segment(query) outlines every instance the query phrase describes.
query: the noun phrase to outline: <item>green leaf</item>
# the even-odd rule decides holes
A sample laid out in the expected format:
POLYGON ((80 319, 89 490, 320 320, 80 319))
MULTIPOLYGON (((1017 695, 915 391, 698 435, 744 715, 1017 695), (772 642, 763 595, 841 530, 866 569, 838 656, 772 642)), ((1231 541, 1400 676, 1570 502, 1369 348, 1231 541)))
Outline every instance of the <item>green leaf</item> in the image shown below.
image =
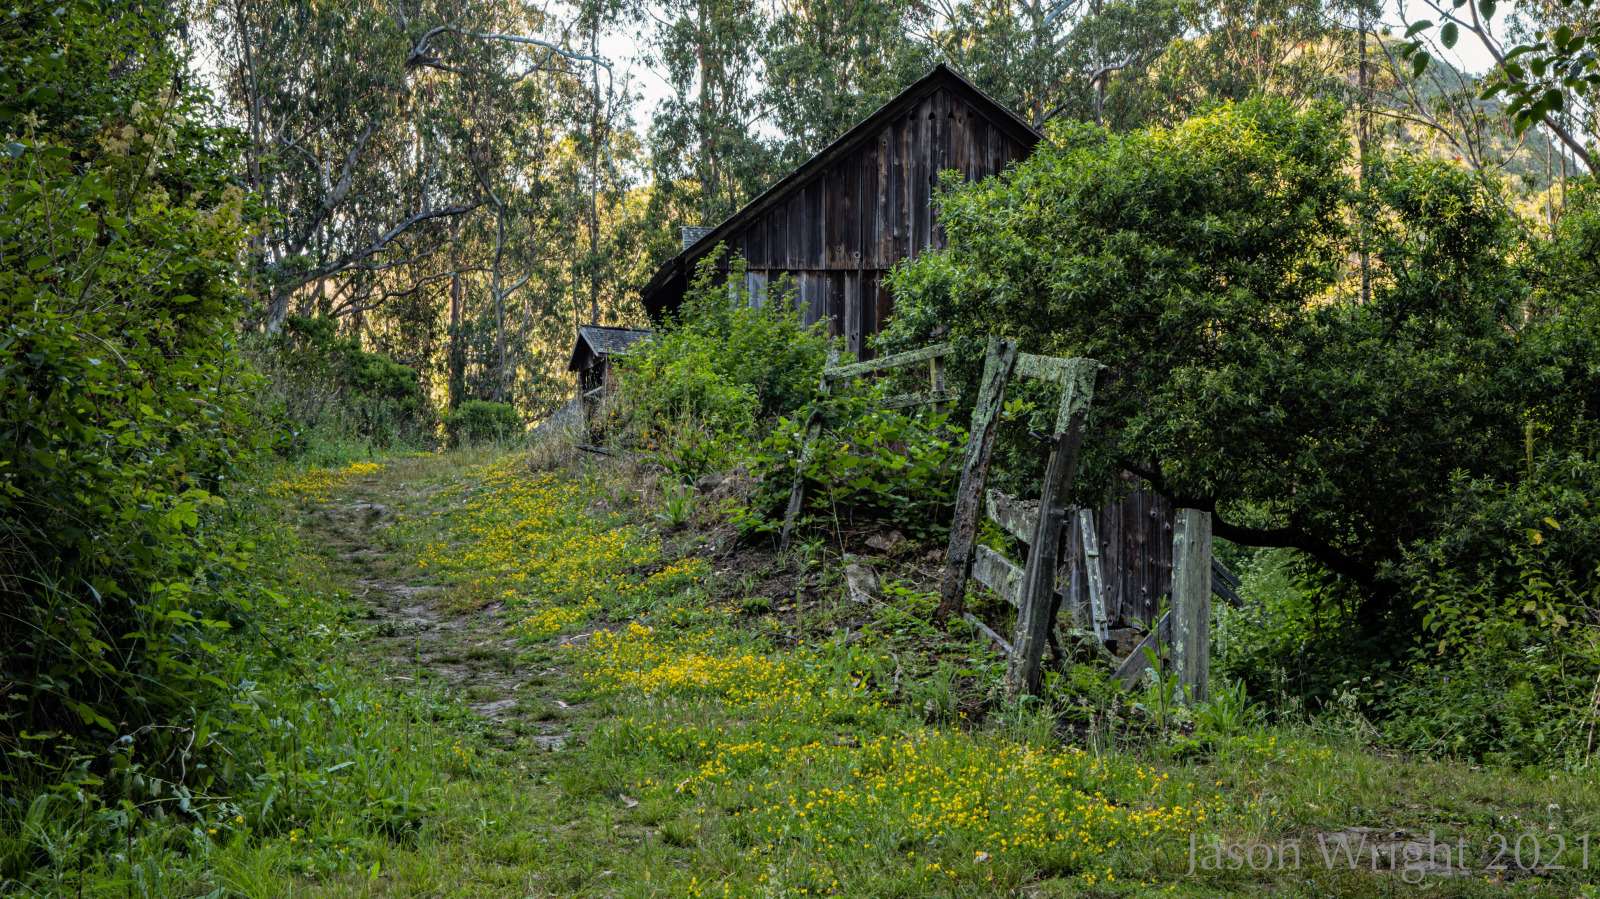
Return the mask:
POLYGON ((1569 25, 1562 25, 1552 33, 1552 41, 1555 45, 1557 49, 1566 51, 1568 42, 1572 40, 1573 33, 1569 25))
POLYGON ((1412 65, 1414 77, 1420 77, 1427 67, 1432 57, 1426 52, 1419 52, 1412 57, 1412 65))
POLYGON ((1403 37, 1411 38, 1423 31, 1432 28, 1434 23, 1429 20, 1423 20, 1410 25, 1403 37))
POLYGON ((1453 22, 1450 22, 1445 24, 1441 30, 1441 42, 1447 48, 1453 48, 1459 40, 1459 30, 1457 24, 1453 22))
POLYGON ((1479 0, 1478 8, 1481 18, 1486 21, 1493 18, 1497 8, 1496 0, 1479 0))

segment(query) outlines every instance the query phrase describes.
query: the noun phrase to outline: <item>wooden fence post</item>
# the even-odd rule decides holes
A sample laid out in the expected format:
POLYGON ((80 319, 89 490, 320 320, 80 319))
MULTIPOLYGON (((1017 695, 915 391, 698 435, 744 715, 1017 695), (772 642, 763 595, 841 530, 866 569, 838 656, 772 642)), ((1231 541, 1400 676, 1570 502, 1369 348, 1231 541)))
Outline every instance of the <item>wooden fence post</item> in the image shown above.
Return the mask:
POLYGON ((1075 473, 1098 368, 1095 359, 1060 360, 1062 397, 1051 441, 1052 446, 1040 495, 1038 516, 1025 570, 1014 647, 1007 669, 1006 686, 1009 696, 1037 693, 1043 652, 1054 622, 1056 572, 1061 528, 1068 512, 1065 501, 1075 473))
POLYGON ((1210 513, 1194 509, 1180 509, 1177 513, 1174 528, 1172 583, 1172 605, 1174 665, 1184 699, 1194 702, 1206 702, 1209 698, 1209 670, 1212 575, 1212 523, 1210 513))
POLYGON ((988 343, 983 377, 976 401, 955 504, 951 533, 941 588, 941 600, 934 613, 934 621, 940 624, 964 612, 964 597, 969 564, 972 557, 986 478, 1006 389, 1017 358, 1017 341, 990 336, 988 343))

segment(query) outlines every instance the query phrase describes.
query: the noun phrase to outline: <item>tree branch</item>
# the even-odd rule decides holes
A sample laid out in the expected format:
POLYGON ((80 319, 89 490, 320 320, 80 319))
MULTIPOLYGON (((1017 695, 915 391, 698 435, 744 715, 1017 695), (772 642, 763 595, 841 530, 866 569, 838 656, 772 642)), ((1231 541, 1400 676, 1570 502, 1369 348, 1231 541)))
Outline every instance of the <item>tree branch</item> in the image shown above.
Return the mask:
POLYGON ((1377 571, 1370 566, 1330 546, 1315 540, 1299 529, 1290 527, 1266 529, 1246 527, 1227 522, 1216 510, 1216 497, 1180 496, 1171 491, 1157 466, 1142 466, 1128 460, 1118 460, 1121 467, 1151 484, 1154 490, 1178 508, 1190 508, 1212 513, 1214 535, 1248 546, 1297 549, 1314 558, 1330 571, 1363 587, 1371 586, 1378 580, 1377 571))

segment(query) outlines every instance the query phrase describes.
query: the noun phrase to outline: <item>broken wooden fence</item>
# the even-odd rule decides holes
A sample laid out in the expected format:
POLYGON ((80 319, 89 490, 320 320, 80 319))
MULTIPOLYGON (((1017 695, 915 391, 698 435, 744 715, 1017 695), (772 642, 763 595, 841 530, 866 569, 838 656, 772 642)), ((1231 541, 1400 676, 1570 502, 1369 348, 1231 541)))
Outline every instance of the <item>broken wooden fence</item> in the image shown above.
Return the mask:
MULTIPOLYGON (((1103 649, 1108 636, 1104 578, 1092 511, 1065 507, 1083 436, 1083 426, 1092 398, 1097 363, 1090 359, 1065 359, 1018 353, 1015 341, 991 338, 963 466, 936 619, 959 614, 991 638, 1008 655, 1007 690, 1012 694, 1037 692, 1044 646, 1051 640, 1064 594, 1056 582, 1063 522, 1077 514, 1088 575, 1087 606, 1071 609, 1075 636, 1090 638, 1103 649), (1014 376, 1058 383, 1062 392, 1039 501, 1030 503, 984 488, 1006 389, 1014 376), (1009 643, 963 609, 968 576, 994 591, 1019 611, 1015 637, 1009 643), (979 517, 983 512, 1028 548, 1027 562, 1021 567, 992 549, 974 545, 979 517)), ((1131 688, 1149 664, 1143 649, 1173 641, 1173 661, 1185 696, 1204 702, 1208 695, 1210 597, 1213 589, 1236 604, 1238 581, 1211 557, 1210 514, 1187 508, 1179 511, 1174 533, 1173 609, 1152 625, 1144 640, 1125 660, 1115 675, 1131 688)))
POLYGON ((924 392, 894 396, 878 401, 879 409, 897 409, 920 405, 934 405, 936 410, 942 410, 943 404, 959 399, 959 394, 945 390, 943 358, 955 351, 951 344, 943 343, 915 350, 842 366, 837 366, 840 356, 838 350, 830 350, 822 373, 818 390, 819 398, 808 417, 805 432, 780 539, 780 548, 787 548, 804 499, 805 473, 811 462, 815 444, 821 433, 824 402, 831 394, 836 383, 922 362, 929 362, 930 389, 924 392))

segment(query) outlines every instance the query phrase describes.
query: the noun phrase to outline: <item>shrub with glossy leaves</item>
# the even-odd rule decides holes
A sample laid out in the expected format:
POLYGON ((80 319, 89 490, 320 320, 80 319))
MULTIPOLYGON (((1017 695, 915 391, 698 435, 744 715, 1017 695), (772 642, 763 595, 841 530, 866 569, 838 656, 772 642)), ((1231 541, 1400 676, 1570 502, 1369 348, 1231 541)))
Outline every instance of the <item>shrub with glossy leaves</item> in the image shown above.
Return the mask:
MULTIPOLYGON (((1296 548, 1360 590, 1368 628, 1417 623, 1391 573, 1403 546, 1435 536, 1438 504, 1453 491, 1455 471, 1506 480, 1522 469, 1527 424, 1576 445, 1591 438, 1600 354, 1578 327, 1570 292, 1553 302, 1528 302, 1550 275, 1528 267, 1530 239, 1490 179, 1447 162, 1395 153, 1369 158, 1362 184, 1354 181, 1342 111, 1323 104, 1298 113, 1281 101, 1254 99, 1178 125, 1123 134, 1070 124, 1004 176, 949 190, 940 203, 950 251, 924 256, 894 274, 898 316, 890 337, 903 347, 922 343, 941 325, 964 350, 949 375, 972 398, 987 335, 1016 337, 1026 352, 1095 358, 1103 363, 1077 488, 1077 502, 1090 505, 1117 488, 1122 471, 1137 472, 1179 505, 1216 511, 1216 534, 1243 544, 1296 548)), ((1018 444, 1000 447, 995 477, 1038 468, 1037 454, 1018 444)))
POLYGON ((812 397, 830 343, 824 328, 803 326, 787 282, 770 283, 761 295, 752 297, 746 286, 744 259, 733 258, 726 273, 717 271, 724 252, 720 249, 703 259, 681 307, 649 342, 621 363, 623 391, 646 423, 691 419, 738 432, 758 420, 792 413, 812 397))

